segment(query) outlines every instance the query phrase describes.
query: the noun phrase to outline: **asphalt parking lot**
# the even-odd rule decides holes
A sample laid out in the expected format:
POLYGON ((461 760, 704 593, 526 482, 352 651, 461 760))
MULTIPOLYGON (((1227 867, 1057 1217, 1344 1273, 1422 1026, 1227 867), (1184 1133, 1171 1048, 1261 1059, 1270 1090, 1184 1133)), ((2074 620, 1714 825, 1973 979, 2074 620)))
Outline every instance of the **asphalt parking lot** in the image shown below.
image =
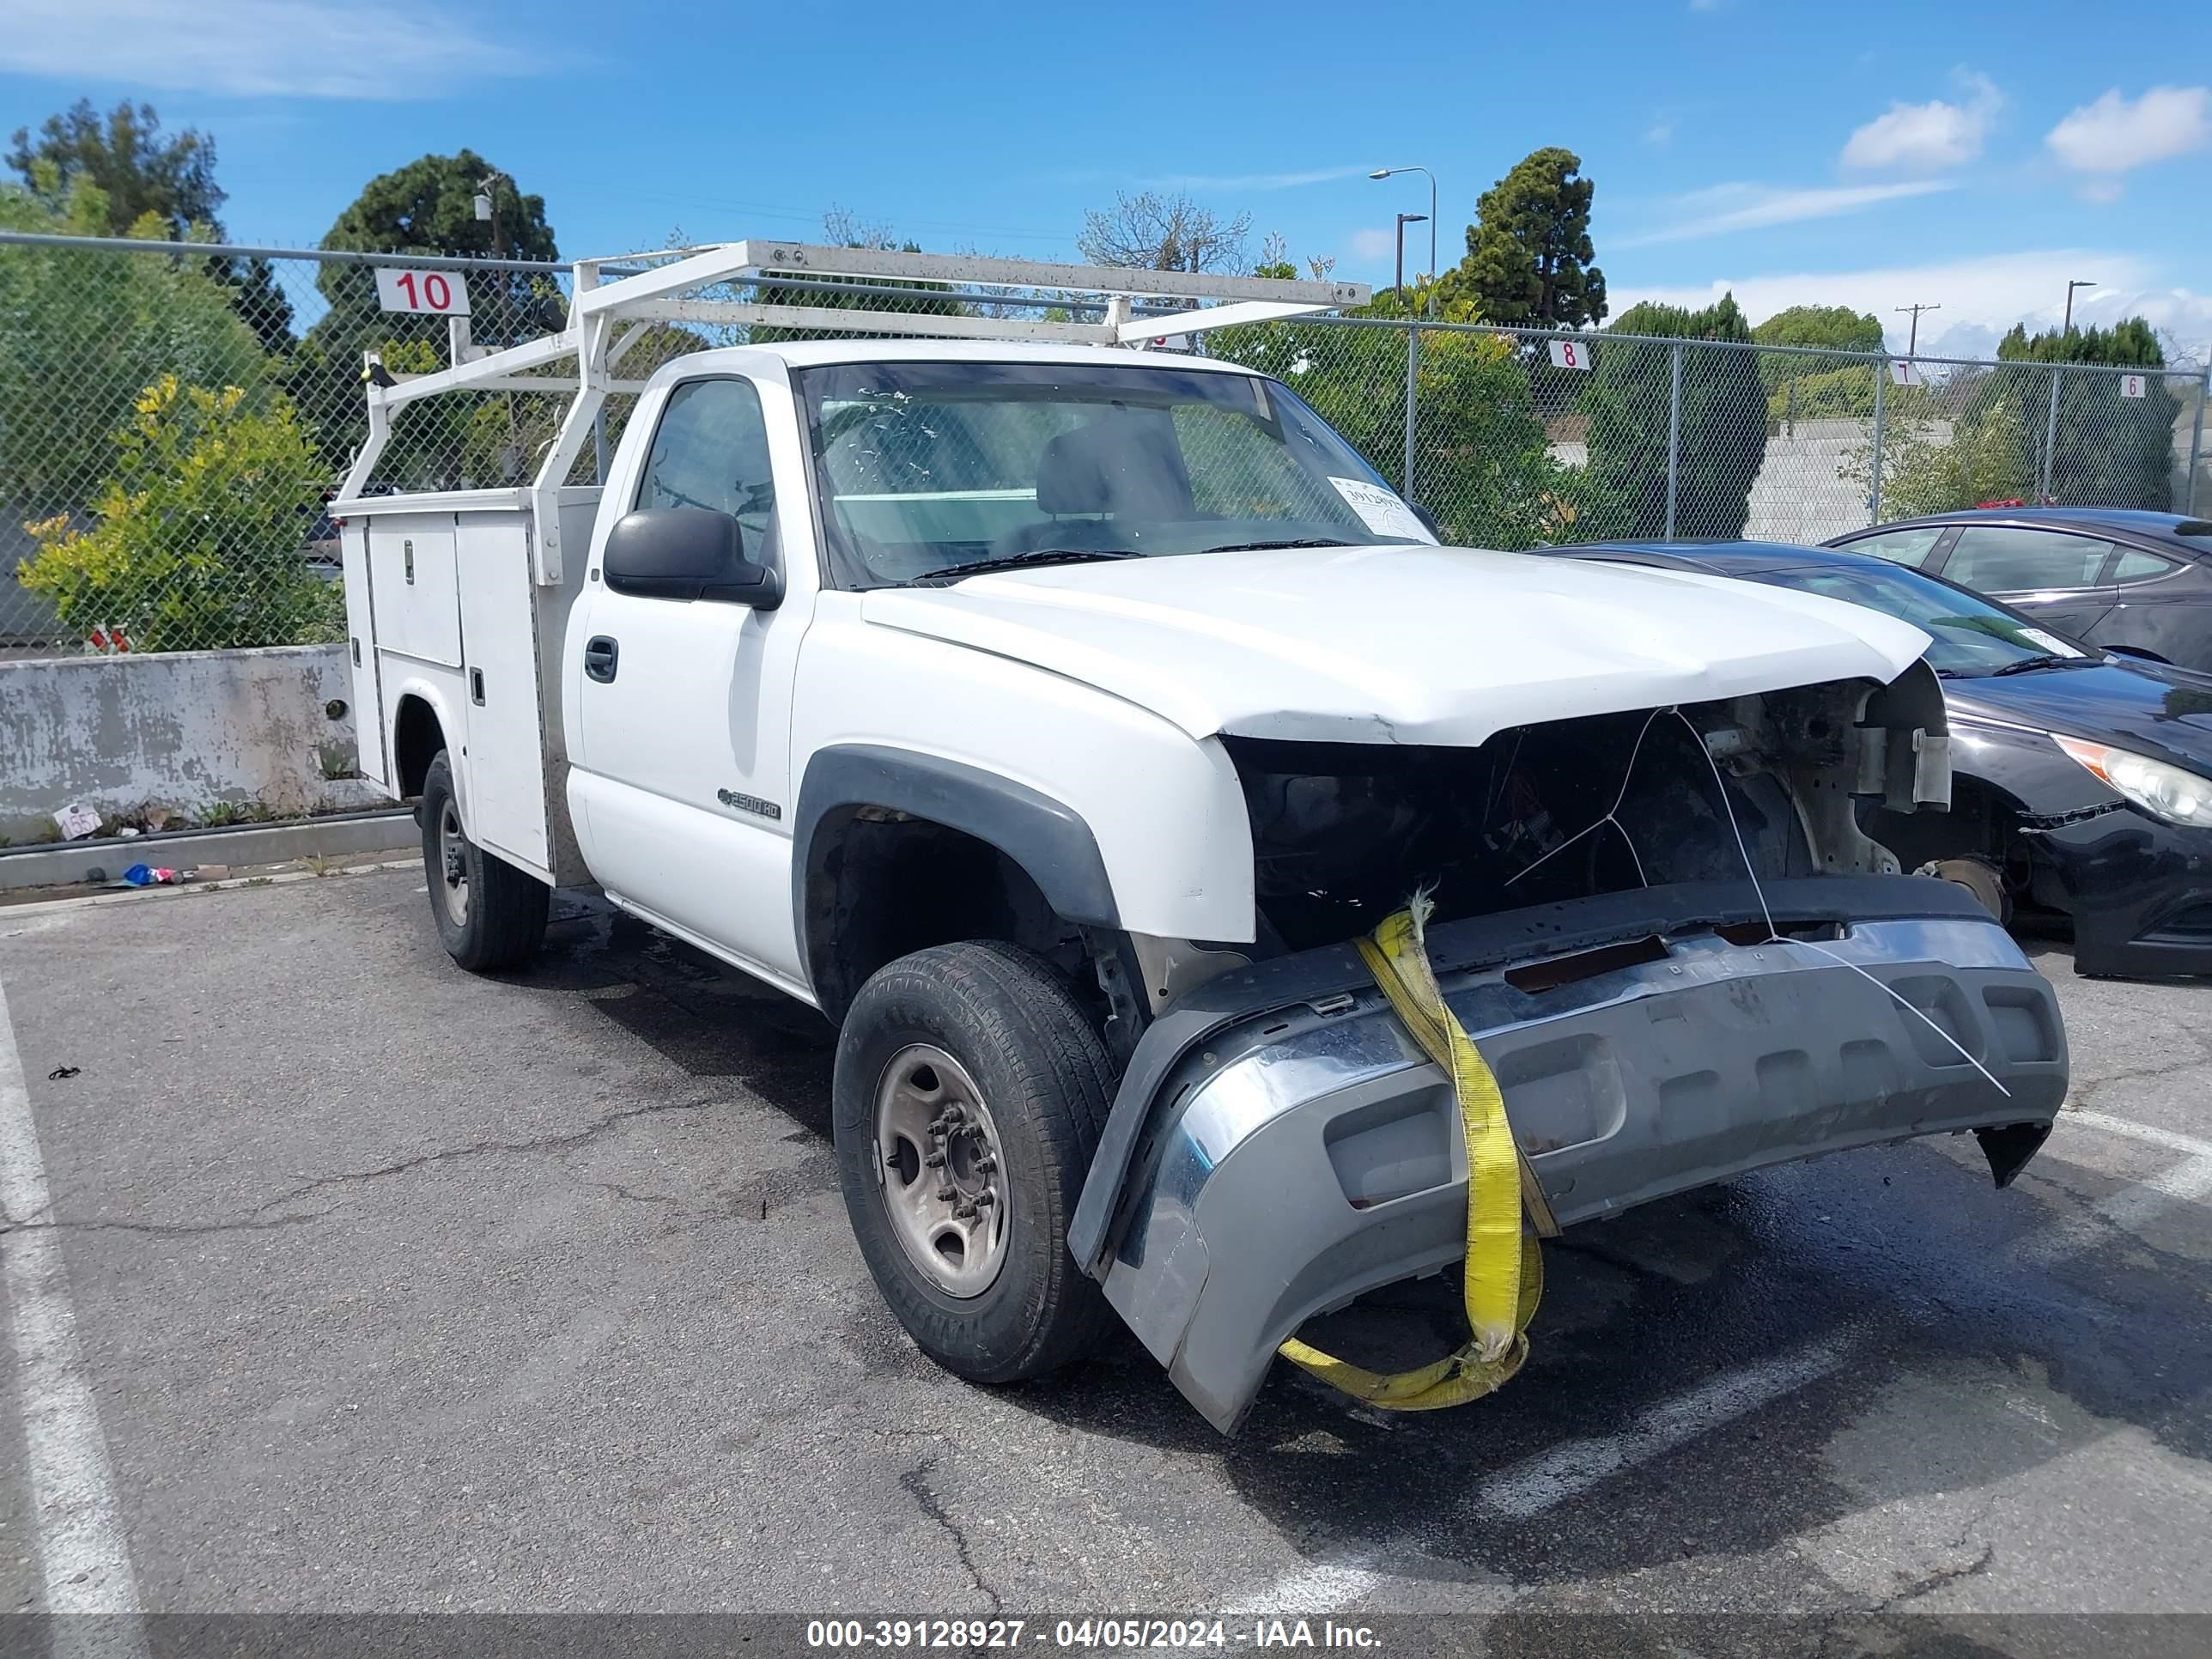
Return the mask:
MULTIPOLYGON (((587 1610, 990 1614, 1447 1613, 1505 1652, 1539 1615, 1786 1615, 1841 1648, 1897 1612, 1963 1618, 1948 1652, 2069 1650, 2079 1632, 2037 1616, 2212 1612, 2203 1545, 2212 1534, 2212 987, 2079 981, 2063 949, 2036 947, 2069 1020, 2076 1089, 2058 1131, 2014 1189, 1996 1193, 1972 1141, 1924 1143, 1791 1167, 1571 1234, 1554 1248, 1530 1366, 1498 1397, 1453 1413, 1382 1418, 1279 1368, 1239 1437, 1217 1437, 1131 1341, 1055 1384, 980 1392, 923 1362, 878 1302, 845 1224, 826 1135, 830 1035, 817 1018, 586 900, 562 900, 547 959, 519 980, 473 980, 441 953, 411 869, 0 912, 0 969, 46 1189, 25 1185, 26 1136, 4 1137, 12 1345, 0 1350, 0 1611, 95 1604, 185 1613, 587 1610), (1972 1614, 2024 1615, 2002 1640, 1972 1614)), ((1404 1291, 1395 1324, 1450 1336, 1449 1301, 1404 1291)), ((2212 1626, 2143 1621, 2111 1651, 2212 1626)))

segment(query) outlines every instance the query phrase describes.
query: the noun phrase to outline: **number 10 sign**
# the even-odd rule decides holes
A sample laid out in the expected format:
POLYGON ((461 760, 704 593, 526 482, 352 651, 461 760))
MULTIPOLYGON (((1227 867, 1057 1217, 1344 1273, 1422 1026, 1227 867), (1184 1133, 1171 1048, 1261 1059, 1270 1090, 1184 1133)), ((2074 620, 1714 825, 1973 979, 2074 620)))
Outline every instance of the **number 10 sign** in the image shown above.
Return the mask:
POLYGON ((374 270, 380 309, 385 312, 465 317, 471 314, 469 298, 465 278, 459 273, 394 269, 379 266, 374 270))

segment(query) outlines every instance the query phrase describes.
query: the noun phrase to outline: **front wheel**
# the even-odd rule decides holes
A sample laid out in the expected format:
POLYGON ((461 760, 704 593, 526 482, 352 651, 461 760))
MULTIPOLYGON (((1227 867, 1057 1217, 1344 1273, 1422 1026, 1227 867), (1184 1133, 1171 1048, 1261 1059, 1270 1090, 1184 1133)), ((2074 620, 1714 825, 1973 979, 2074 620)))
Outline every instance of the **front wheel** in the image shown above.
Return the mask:
POLYGON ((833 1085, 834 1137, 843 1194, 860 1249, 883 1297, 922 1350, 941 1366, 972 1381, 995 1384, 1039 1376, 1080 1357, 1106 1328, 1103 1294, 1069 1255, 1066 1234, 1111 1101, 1112 1069, 1103 1043, 1065 986, 1038 957, 1006 944, 974 941, 926 949, 896 961, 868 980, 848 1011, 840 1036, 833 1085))
POLYGON ((428 768, 418 811, 427 889, 442 944, 458 965, 473 973, 515 967, 532 957, 541 946, 547 923, 550 890, 543 883, 476 846, 463 830, 448 755, 441 749, 428 768))

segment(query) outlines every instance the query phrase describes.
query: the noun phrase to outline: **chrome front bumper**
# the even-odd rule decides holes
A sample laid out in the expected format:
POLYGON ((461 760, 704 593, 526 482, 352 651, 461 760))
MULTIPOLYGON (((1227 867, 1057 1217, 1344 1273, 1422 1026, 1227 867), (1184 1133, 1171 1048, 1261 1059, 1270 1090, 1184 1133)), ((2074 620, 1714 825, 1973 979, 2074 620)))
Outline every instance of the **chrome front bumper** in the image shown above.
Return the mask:
MULTIPOLYGON (((1779 1162, 1922 1135, 1976 1129, 2002 1186, 2041 1145, 2067 1089, 2066 1043, 2054 995, 2007 934, 1951 884, 1902 878, 1810 878, 1768 885, 1778 927, 1825 927, 1820 951, 1789 937, 1739 946, 1711 930, 1761 920, 1756 902, 1739 883, 1650 890, 1433 928, 1429 945, 1445 997, 1498 1077, 1513 1127, 1564 1226, 1779 1162), (1632 949, 1582 962, 1585 976, 1540 990, 1518 969, 1626 943, 1632 949)), ((1199 987, 1149 1030, 1132 1063, 1071 1231, 1072 1248, 1184 1394, 1218 1429, 1231 1430, 1249 1407, 1278 1346, 1310 1317, 1379 1286, 1451 1265, 1463 1250, 1466 1165, 1455 1103, 1443 1073, 1416 1048, 1349 946, 1267 963, 1199 987)))

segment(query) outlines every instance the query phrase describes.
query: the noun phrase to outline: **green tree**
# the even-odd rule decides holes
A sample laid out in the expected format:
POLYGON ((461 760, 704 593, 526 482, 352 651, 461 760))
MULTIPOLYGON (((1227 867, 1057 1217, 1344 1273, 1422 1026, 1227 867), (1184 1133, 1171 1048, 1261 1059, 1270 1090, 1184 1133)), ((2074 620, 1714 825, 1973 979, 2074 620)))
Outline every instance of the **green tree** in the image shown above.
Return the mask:
POLYGON ((1465 258, 1443 280, 1443 299, 1473 302, 1486 321, 1504 325, 1571 328, 1601 323, 1607 313, 1605 283, 1589 232, 1595 183, 1578 175, 1580 157, 1563 148, 1534 150, 1479 199, 1476 222, 1467 228, 1465 258))
POLYGON ((64 623, 88 635, 96 629, 117 635, 136 651, 230 648, 337 639, 343 626, 337 586, 309 572, 301 556, 304 516, 317 498, 319 468, 313 449, 282 396, 257 399, 239 386, 210 390, 164 374, 143 391, 127 423, 112 434, 113 468, 93 504, 94 526, 80 530, 65 515, 29 526, 40 550, 21 569, 23 586, 52 601, 64 623))
MULTIPOLYGON (((1793 353, 1761 353, 1757 356, 1760 380, 1771 394, 1797 381, 1795 394, 1769 399, 1771 417, 1814 418, 1816 415, 1862 414, 1871 410, 1873 365, 1839 365, 1829 359, 1793 353), (1817 379, 1821 382, 1817 390, 1802 383, 1817 379)), ((1884 330, 1874 314, 1853 313, 1848 307, 1796 306, 1780 311, 1753 327, 1752 336, 1760 345, 1819 348, 1838 351, 1879 354, 1885 350, 1884 330)))
MULTIPOLYGON (((2147 374, 2144 397, 2124 398, 2119 375, 2100 373, 2071 373, 2060 375, 2056 441, 2046 465, 2044 452, 2049 428, 2047 400, 2043 419, 2027 418, 2027 434, 2032 475, 2039 488, 2047 472, 2050 500, 2057 504, 2169 509, 2174 467, 2174 428, 2181 406, 2159 373, 2147 374)), ((2166 363, 2163 349, 2148 322, 2136 316, 2107 329, 2095 327, 2030 334, 2018 325, 1999 343, 1998 358, 2008 362, 2115 365, 2158 370, 2166 363)), ((2038 374, 2033 381, 2048 399, 2048 380, 2038 374)))
POLYGON ((184 239, 196 225, 220 227, 219 210, 227 196, 216 181, 215 141, 195 128, 167 136, 152 106, 122 101, 103 118, 88 100, 81 100, 70 109, 46 118, 35 138, 28 127, 16 129, 6 162, 24 185, 58 210, 82 179, 100 190, 106 204, 104 235, 128 235, 149 213, 162 222, 163 235, 184 239))
MULTIPOLYGON (((15 131, 6 163, 27 191, 56 214, 64 214, 80 182, 97 187, 106 204, 105 222, 83 234, 121 236, 143 234, 149 215, 161 224, 159 234, 173 240, 222 240, 226 234, 218 213, 228 195, 216 181, 216 142, 195 127, 167 136, 153 106, 122 101, 103 118, 87 99, 46 119, 34 136, 27 126, 15 131)), ((293 313, 267 259, 210 259, 207 274, 232 290, 232 303, 268 349, 278 349, 289 342, 293 313)))
MULTIPOLYGON (((21 246, 0 247, 0 506, 15 522, 80 510, 108 467, 108 434, 129 417, 142 389, 167 372, 191 384, 240 386, 257 408, 265 400, 269 366, 256 337, 236 313, 225 285, 208 275, 204 260, 21 246)), ((0 185, 0 228, 50 234, 104 234, 112 226, 112 205, 100 187, 81 174, 57 208, 52 194, 0 185)), ((147 240, 166 240, 168 223, 150 214, 132 228, 147 240)))
MULTIPOLYGON (((1683 350, 1674 534, 1682 538, 1740 538, 1748 519, 1748 494, 1764 461, 1767 432, 1765 404, 1753 351, 1690 347, 1683 350)), ((1668 347, 1629 341, 1605 342, 1601 336, 1583 398, 1592 487, 1620 516, 1617 534, 1660 536, 1666 530, 1672 363, 1668 347)), ((1616 319, 1608 334, 1654 336, 1693 342, 1750 343, 1750 329, 1731 294, 1699 312, 1651 302, 1638 303, 1616 319)))
MULTIPOLYGON (((372 180, 335 221, 321 245, 332 251, 507 258, 547 263, 545 271, 466 272, 474 343, 497 348, 541 337, 566 325, 566 304, 551 263, 559 254, 541 196, 524 194, 485 158, 465 148, 454 155, 428 155, 372 180), (489 181, 494 211, 489 222, 475 217, 475 196, 489 181)), ((364 351, 378 351, 395 374, 447 367, 447 323, 437 318, 381 313, 372 267, 329 263, 316 279, 330 309, 307 332, 295 356, 288 388, 313 428, 329 468, 340 471, 367 428, 360 378, 364 351)), ((380 481, 431 487, 507 481, 526 459, 523 414, 515 414, 515 441, 475 450, 475 457, 496 456, 503 469, 489 477, 473 474, 463 435, 482 400, 495 399, 505 422, 508 394, 486 393, 431 400, 402 410, 380 471, 380 481)))

